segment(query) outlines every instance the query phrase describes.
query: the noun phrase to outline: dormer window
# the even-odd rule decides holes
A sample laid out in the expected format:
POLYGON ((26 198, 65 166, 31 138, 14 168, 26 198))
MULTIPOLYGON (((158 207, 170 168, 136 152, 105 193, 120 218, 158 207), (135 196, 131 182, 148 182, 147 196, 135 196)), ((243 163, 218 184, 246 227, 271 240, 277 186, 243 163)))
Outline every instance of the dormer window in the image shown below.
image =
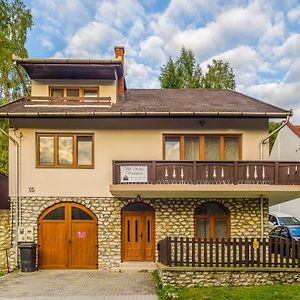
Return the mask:
POLYGON ((79 88, 67 88, 66 91, 66 96, 69 97, 79 97, 79 88))
POLYGON ((98 97, 98 89, 92 88, 83 88, 83 97, 98 97))
POLYGON ((64 89, 57 89, 59 88, 55 89, 57 88, 53 89, 55 88, 51 89, 51 97, 64 97, 64 89))
POLYGON ((85 98, 95 98, 99 97, 99 91, 98 87, 50 87, 50 96, 53 97, 66 97, 85 98))

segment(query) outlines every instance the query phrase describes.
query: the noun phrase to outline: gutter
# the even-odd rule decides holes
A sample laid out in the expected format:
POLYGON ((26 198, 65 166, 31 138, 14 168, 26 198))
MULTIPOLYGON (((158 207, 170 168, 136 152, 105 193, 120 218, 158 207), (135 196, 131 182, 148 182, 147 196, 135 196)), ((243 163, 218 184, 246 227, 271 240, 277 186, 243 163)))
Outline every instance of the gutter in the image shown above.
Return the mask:
MULTIPOLYGON (((281 118, 285 117, 290 116, 290 112, 284 113, 270 113, 266 112, 262 113, 252 112, 170 112, 148 111, 138 111, 134 112, 126 111, 95 111, 63 112, 51 112, 46 112, 6 112, 0 112, 0 117, 4 118, 17 117, 43 117, 47 116, 62 117, 76 117, 80 116, 95 117, 237 117, 235 118, 244 117, 248 117, 281 118)), ((34 104, 30 106, 34 108, 34 104)), ((68 107, 66 104, 66 108, 68 107)))
POLYGON ((288 124, 291 114, 291 112, 288 116, 287 114, 286 120, 276 129, 263 139, 260 143, 260 160, 263 160, 263 145, 268 141, 270 137, 274 135, 274 134, 278 132, 284 127, 288 124))
POLYGON ((20 147, 19 143, 16 139, 6 132, 1 128, 0 127, 0 132, 6 136, 7 138, 13 142, 16 148, 16 167, 15 188, 15 237, 16 241, 15 245, 16 261, 16 266, 18 263, 18 242, 17 244, 18 236, 18 228, 20 224, 20 208, 21 210, 20 203, 20 147))
POLYGON ((51 64, 67 64, 65 63, 71 64, 73 63, 76 64, 118 64, 118 65, 123 63, 120 59, 85 59, 67 58, 69 59, 63 58, 52 58, 48 59, 40 58, 21 58, 13 54, 12 58, 14 63, 19 64, 24 64, 28 63, 35 64, 46 64, 44 63, 51 64))

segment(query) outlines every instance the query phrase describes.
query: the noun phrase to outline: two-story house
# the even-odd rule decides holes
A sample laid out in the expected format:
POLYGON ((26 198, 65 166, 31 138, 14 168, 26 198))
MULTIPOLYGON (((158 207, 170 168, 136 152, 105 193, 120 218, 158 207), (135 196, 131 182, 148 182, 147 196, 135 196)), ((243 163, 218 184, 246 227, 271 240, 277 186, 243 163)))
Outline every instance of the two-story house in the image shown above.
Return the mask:
MULTIPOLYGON (((167 236, 178 236, 208 238, 246 237, 253 238, 268 237, 268 204, 300 196, 299 165, 261 160, 268 157, 268 144, 262 142, 268 134, 268 118, 287 118, 292 113, 234 91, 213 89, 180 90, 127 89, 124 75, 124 47, 115 47, 115 60, 86 59, 14 59, 17 65, 24 68, 31 79, 31 95, 0 107, 0 117, 9 118, 11 138, 16 142, 10 142, 10 197, 12 204, 13 243, 16 247, 16 232, 19 226, 34 226, 34 240, 38 243, 40 268, 103 268, 118 267, 123 261, 155 261, 157 257, 156 243, 167 236)), ((16 249, 13 254, 16 261, 16 249)))

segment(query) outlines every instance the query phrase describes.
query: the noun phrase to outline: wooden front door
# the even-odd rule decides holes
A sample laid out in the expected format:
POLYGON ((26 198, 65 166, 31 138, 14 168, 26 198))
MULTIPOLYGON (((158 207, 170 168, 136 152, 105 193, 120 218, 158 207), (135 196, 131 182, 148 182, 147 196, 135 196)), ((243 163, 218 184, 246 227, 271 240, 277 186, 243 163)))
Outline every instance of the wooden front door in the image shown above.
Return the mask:
POLYGON ((144 211, 122 211, 122 261, 155 261, 155 223, 154 212, 144 211))
POLYGON ((88 209, 81 205, 73 203, 60 203, 48 209, 40 216, 38 224, 39 226, 39 266, 42 268, 56 269, 57 268, 85 268, 92 269, 97 268, 97 219, 88 209))

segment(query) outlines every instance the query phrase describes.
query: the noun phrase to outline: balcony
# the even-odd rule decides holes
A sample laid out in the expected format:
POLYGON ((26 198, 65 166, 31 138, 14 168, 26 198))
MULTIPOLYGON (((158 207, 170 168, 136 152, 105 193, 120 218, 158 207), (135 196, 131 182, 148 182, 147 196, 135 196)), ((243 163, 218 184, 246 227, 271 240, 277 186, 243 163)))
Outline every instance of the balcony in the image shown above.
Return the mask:
POLYGON ((273 204, 300 197, 300 162, 258 161, 113 161, 113 183, 110 187, 112 195, 133 197, 138 195, 146 197, 231 197, 255 198, 263 196, 273 199, 273 204))

